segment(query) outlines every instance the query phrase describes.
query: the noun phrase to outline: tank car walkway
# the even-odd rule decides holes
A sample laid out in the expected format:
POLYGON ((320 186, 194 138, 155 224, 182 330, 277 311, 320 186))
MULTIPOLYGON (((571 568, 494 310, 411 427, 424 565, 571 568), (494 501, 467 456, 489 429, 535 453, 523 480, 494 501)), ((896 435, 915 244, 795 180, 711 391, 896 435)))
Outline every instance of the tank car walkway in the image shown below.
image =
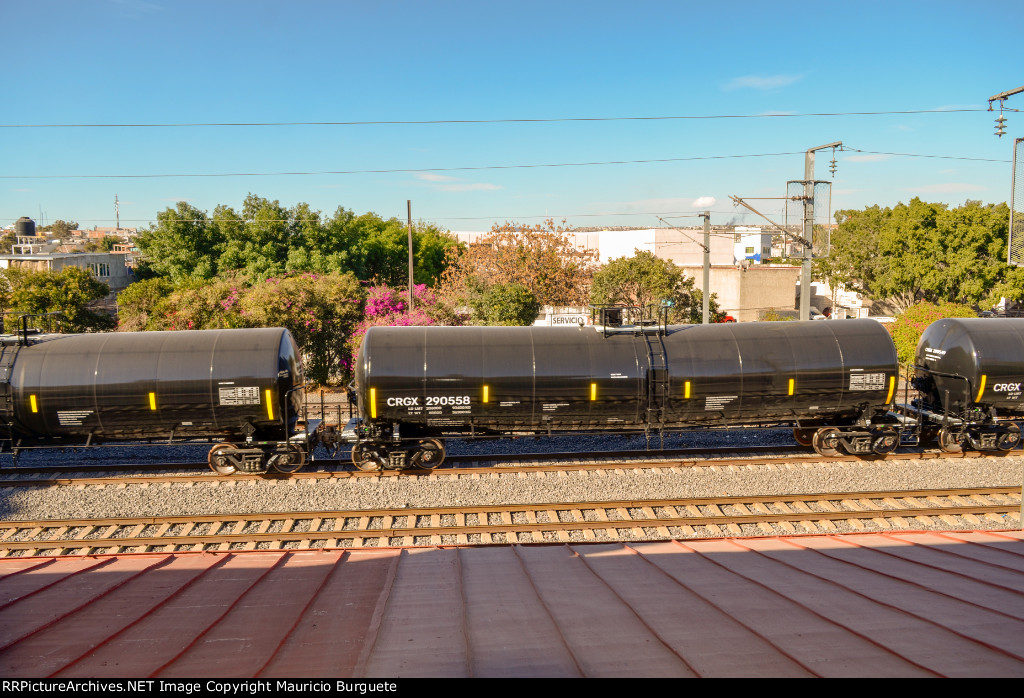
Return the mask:
POLYGON ((316 677, 881 676, 1024 677, 1024 532, 1009 531, 838 535, 638 543, 268 552, 149 554, 0 560, 0 677, 316 677))

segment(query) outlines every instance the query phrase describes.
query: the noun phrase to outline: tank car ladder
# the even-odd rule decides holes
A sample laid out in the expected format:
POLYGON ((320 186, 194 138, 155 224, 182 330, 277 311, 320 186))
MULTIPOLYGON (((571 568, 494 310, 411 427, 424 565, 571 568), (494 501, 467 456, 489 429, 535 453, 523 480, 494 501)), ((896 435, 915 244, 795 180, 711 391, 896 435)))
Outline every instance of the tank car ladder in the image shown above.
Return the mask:
POLYGON ((8 446, 13 450, 14 444, 13 428, 14 410, 14 399, 11 381, 13 365, 22 345, 18 343, 9 343, 5 342, 0 345, 0 421, 0 453, 8 446))
POLYGON ((645 331, 643 335, 647 347, 648 367, 646 380, 647 386, 647 398, 645 428, 645 437, 649 446, 651 428, 656 428, 659 436, 660 447, 663 447, 665 416, 665 410, 667 406, 669 390, 669 375, 667 361, 667 353, 663 338, 665 333, 660 325, 655 332, 645 331))

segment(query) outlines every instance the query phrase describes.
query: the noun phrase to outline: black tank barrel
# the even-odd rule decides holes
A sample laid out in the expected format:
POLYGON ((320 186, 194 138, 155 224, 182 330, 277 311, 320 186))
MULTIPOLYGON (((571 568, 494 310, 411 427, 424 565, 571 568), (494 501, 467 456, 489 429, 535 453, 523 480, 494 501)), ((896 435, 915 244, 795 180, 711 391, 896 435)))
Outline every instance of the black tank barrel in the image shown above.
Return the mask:
POLYGON ((301 390, 292 390, 303 383, 301 355, 290 333, 284 328, 189 331, 103 333, 46 337, 23 346, 12 339, 4 344, 0 362, 3 384, 10 397, 4 409, 14 438, 59 439, 70 441, 199 436, 236 436, 251 432, 255 438, 279 438, 289 431, 303 401, 301 390))
POLYGON ((373 327, 365 334, 355 374, 360 414, 364 420, 398 422, 428 431, 467 430, 632 428, 652 423, 680 426, 778 420, 852 420, 892 402, 899 366, 893 342, 880 322, 865 320, 741 323, 671 327, 662 335, 653 330, 604 333, 591 327, 373 327))

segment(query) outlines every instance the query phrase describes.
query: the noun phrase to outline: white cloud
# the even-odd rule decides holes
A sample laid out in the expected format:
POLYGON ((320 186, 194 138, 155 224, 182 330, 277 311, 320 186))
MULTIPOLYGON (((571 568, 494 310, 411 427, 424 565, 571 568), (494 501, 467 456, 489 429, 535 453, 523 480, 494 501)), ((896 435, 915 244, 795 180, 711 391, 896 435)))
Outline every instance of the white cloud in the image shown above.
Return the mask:
POLYGON ((706 196, 702 196, 694 200, 692 204, 692 208, 708 208, 715 205, 716 201, 715 197, 706 196))
POLYGON ((422 180, 432 182, 450 182, 457 181, 457 178, 440 174, 430 173, 416 173, 415 177, 422 180))
POLYGON ((501 187, 490 183, 476 182, 471 182, 450 176, 432 173, 416 173, 414 176, 419 179, 434 185, 434 188, 440 191, 451 192, 484 191, 492 191, 501 189, 501 187))
POLYGON ((803 75, 774 75, 770 76, 745 76, 734 78, 722 88, 727 91, 750 88, 752 89, 765 90, 776 89, 790 85, 802 79, 803 75))

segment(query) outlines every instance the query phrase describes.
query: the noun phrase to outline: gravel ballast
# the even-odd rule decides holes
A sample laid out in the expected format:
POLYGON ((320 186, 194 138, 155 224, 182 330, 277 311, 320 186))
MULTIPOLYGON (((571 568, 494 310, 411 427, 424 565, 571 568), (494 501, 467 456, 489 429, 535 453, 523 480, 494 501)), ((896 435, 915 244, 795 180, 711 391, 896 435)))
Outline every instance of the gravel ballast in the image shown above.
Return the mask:
POLYGON ((512 503, 533 504, 735 496, 862 492, 940 488, 1020 487, 1024 470, 1024 456, 787 464, 768 461, 744 466, 716 466, 518 474, 402 476, 287 480, 233 480, 229 477, 212 482, 110 486, 61 486, 30 488, 6 488, 0 491, 0 520, 24 520, 304 512, 320 512, 357 509, 425 507, 466 507, 512 503))

